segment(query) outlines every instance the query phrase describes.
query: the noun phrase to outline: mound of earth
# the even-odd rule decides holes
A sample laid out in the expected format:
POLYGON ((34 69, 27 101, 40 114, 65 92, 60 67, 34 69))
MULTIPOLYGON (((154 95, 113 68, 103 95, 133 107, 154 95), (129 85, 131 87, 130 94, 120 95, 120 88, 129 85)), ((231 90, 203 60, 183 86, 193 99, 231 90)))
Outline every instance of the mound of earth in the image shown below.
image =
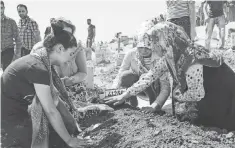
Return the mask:
POLYGON ((214 128, 201 127, 193 125, 188 122, 181 122, 175 118, 171 115, 166 113, 154 114, 149 114, 143 113, 137 110, 126 105, 115 109, 115 111, 110 113, 105 114, 87 120, 82 123, 80 123, 82 127, 87 127, 86 131, 81 135, 92 140, 92 145, 85 147, 88 148, 147 148, 159 147, 182 148, 192 147, 205 148, 210 148, 214 147, 219 148, 235 148, 235 132, 229 132, 229 133, 225 130, 214 128))

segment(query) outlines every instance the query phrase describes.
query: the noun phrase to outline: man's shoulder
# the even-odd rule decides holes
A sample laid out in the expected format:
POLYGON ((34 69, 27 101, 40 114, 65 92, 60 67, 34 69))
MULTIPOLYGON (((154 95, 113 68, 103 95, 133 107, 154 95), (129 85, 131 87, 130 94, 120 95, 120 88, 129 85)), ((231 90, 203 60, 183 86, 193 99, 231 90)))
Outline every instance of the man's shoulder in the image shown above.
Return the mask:
POLYGON ((95 25, 91 24, 91 28, 95 28, 95 25))
POLYGON ((9 22, 16 23, 16 21, 15 20, 11 18, 6 16, 5 19, 9 21, 9 22))
POLYGON ((37 23, 35 20, 29 17, 29 21, 32 23, 37 23))

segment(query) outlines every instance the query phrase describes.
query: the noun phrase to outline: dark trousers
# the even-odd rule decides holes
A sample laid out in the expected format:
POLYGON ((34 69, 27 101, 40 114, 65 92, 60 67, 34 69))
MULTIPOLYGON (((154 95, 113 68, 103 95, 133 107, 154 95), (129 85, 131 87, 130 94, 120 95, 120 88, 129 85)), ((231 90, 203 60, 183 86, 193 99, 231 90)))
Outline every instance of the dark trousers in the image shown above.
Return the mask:
POLYGON ((203 68, 204 87, 205 91, 205 96, 202 100, 197 103, 197 105, 199 112, 199 122, 206 125, 212 126, 216 126, 221 128, 225 128, 231 130, 235 130, 235 73, 225 64, 224 64, 218 68, 206 67, 205 65, 203 68))
MULTIPOLYGON (((120 82, 121 80, 120 85, 120 87, 124 88, 128 88, 130 87, 139 80, 139 76, 136 74, 131 73, 133 72, 126 71, 122 73, 120 77, 121 77, 120 82)), ((152 104, 156 99, 159 94, 160 90, 160 87, 156 89, 153 88, 153 86, 149 86, 144 92, 141 92, 146 95, 149 99, 150 104, 152 104)), ((133 96, 129 99, 128 100, 132 106, 136 107, 138 104, 138 102, 136 96, 133 96)))
POLYGON ((27 111, 28 106, 27 104, 20 101, 8 98, 2 93, 1 96, 1 115, 2 119, 1 123, 2 139, 2 147, 12 148, 16 147, 23 148, 29 148, 31 147, 32 135, 32 126, 31 119, 27 111))
POLYGON ((22 47, 21 50, 21 57, 22 57, 26 55, 30 54, 31 50, 25 49, 27 48, 22 47))
MULTIPOLYGON (((15 147, 20 148, 29 148, 31 147, 32 137, 32 122, 30 116, 28 112, 28 103, 21 101, 13 99, 6 97, 2 92, 1 97, 1 119, 2 117, 1 125, 2 143, 2 147, 13 148, 15 147)), ((57 110, 59 111, 61 116, 68 131, 71 135, 76 135, 78 132, 76 125, 76 121, 75 120, 69 112, 68 110, 62 102, 58 102, 60 103, 57 106, 57 110)), ((55 131, 51 125, 50 126, 49 143, 50 147, 67 147, 67 145, 59 136, 55 131)))
POLYGON ((173 23, 179 26, 183 27, 183 28, 191 40, 191 28, 190 17, 188 16, 183 16, 185 17, 177 18, 169 19, 168 21, 173 23))
POLYGON ((14 48, 9 48, 5 49, 5 50, 1 52, 1 62, 3 70, 5 70, 11 63, 14 56, 14 48))
POLYGON ((91 48, 92 44, 92 39, 87 39, 86 46, 87 48, 91 48))

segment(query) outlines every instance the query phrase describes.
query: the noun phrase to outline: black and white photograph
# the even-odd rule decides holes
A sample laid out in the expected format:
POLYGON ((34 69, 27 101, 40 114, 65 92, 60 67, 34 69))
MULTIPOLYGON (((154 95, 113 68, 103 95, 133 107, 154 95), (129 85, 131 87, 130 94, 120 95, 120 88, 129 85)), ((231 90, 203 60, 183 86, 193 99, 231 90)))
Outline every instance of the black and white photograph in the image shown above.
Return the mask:
POLYGON ((1 65, 0 69, 1 83, 1 136, 0 147, 5 148, 235 148, 235 0, 111 0, 1 0, 1 65))

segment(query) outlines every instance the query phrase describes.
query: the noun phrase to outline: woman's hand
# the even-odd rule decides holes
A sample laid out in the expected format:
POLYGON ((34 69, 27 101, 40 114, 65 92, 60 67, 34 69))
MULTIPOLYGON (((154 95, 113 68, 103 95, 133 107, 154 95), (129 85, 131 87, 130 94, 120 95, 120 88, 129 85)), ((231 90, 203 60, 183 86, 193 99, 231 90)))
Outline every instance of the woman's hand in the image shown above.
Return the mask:
POLYGON ((141 110, 145 113, 154 113, 155 112, 155 108, 154 108, 150 106, 148 107, 142 107, 141 110))
POLYGON ((72 147, 73 148, 81 148, 85 146, 86 146, 91 143, 91 141, 86 139, 76 138, 71 137, 67 142, 68 146, 72 147))
POLYGON ((126 98, 125 94, 122 94, 122 95, 110 97, 104 99, 105 103, 108 104, 119 105, 124 103, 127 97, 126 98))
POLYGON ((178 85, 173 91, 173 95, 172 95, 174 99, 177 99, 175 100, 180 101, 181 99, 179 98, 182 98, 182 95, 180 91, 179 86, 178 85))
POLYGON ((65 78, 61 78, 61 79, 65 86, 70 86, 74 84, 74 78, 72 77, 63 77, 65 78))
POLYGON ((147 107, 143 107, 141 110, 146 113, 153 113, 161 110, 161 108, 157 103, 153 103, 151 106, 147 107))

